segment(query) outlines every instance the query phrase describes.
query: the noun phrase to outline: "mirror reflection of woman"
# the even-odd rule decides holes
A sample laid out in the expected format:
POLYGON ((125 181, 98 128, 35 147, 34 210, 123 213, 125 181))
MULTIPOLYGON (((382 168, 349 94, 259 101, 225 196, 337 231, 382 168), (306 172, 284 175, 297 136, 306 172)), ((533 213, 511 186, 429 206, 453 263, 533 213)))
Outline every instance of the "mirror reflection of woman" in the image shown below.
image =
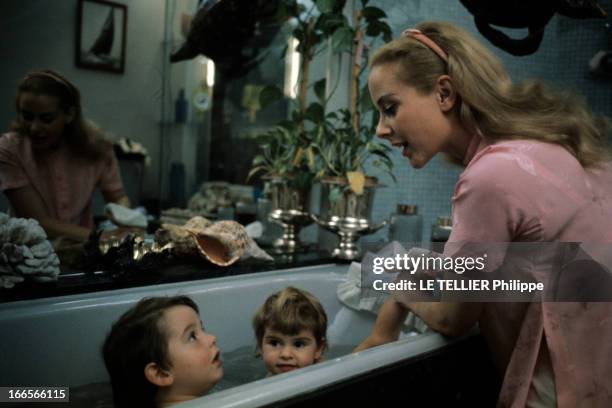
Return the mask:
POLYGON ((0 189, 7 195, 14 216, 37 219, 50 238, 66 237, 79 241, 86 241, 94 226, 91 200, 96 187, 100 189, 106 201, 129 207, 130 203, 122 184, 117 161, 114 155, 111 142, 106 139, 101 130, 83 118, 79 90, 70 82, 58 73, 51 70, 29 72, 18 84, 16 100, 16 117, 11 126, 11 132, 0 136, 0 189))

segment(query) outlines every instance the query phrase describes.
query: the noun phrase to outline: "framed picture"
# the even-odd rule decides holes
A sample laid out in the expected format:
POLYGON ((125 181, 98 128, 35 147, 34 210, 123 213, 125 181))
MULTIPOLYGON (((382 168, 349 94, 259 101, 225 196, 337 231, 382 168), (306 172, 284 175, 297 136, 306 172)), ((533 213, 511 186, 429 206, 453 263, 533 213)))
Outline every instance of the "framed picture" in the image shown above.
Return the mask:
POLYGON ((82 68, 120 73, 124 73, 125 63, 127 24, 127 6, 122 4, 104 0, 79 0, 78 5, 76 32, 75 65, 82 68))

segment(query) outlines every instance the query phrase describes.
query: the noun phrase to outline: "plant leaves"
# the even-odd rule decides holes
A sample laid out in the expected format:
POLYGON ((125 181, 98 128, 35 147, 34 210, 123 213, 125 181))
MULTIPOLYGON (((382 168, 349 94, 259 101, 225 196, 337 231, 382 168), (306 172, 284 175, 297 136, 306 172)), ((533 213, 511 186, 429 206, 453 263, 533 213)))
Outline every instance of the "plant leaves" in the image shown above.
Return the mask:
POLYGON ((344 52, 351 52, 353 43, 354 30, 350 28, 346 27, 342 27, 335 31, 332 37, 332 50, 337 53, 344 52))
POLYGON ((384 42, 390 42, 392 39, 392 32, 390 26, 389 26, 385 24, 385 26, 383 30, 383 38, 384 42))
POLYGON ((320 15, 315 24, 315 29, 320 30, 324 36, 328 37, 332 35, 336 30, 342 27, 349 27, 348 21, 344 15, 341 14, 325 13, 320 15))
POLYGON ((361 171, 350 171, 345 174, 349 183, 350 188, 354 193, 358 195, 362 195, 364 190, 365 180, 365 174, 361 171))
POLYGON ((366 30, 365 34, 371 37, 375 37, 381 34, 382 32, 382 24, 378 21, 370 21, 366 29, 366 30))
POLYGON ((314 169, 315 165, 315 159, 314 155, 313 148, 312 146, 308 146, 307 150, 306 150, 308 162, 308 165, 311 170, 314 169))
POLYGON ((329 200, 331 204, 335 203, 342 198, 342 192, 340 186, 334 185, 334 186, 330 188, 329 195, 329 200))
POLYGON ((265 168, 264 166, 258 166, 253 168, 249 171, 249 172, 247 176, 246 181, 249 181, 253 175, 254 176, 257 173, 266 169, 265 168))
POLYGON ((387 17, 386 13, 381 9, 377 7, 370 6, 366 6, 368 7, 364 7, 361 11, 361 15, 368 20, 378 20, 387 17))
POLYGON ((259 103, 262 109, 266 107, 272 103, 277 101, 283 98, 283 93, 281 89, 274 85, 266 85, 261 91, 259 95, 259 103))
POLYGON ((295 156, 292 163, 294 167, 298 167, 300 164, 302 160, 302 157, 304 152, 302 147, 299 147, 296 152, 295 156))
POLYGON ((333 12, 336 1, 334 0, 315 0, 315 4, 318 9, 321 13, 329 13, 333 12))
POLYGON ((309 120, 315 123, 316 123, 320 122, 324 120, 324 109, 322 105, 318 103, 311 103, 306 110, 304 119, 309 120))
POLYGON ((324 78, 320 80, 315 82, 313 87, 315 93, 321 104, 325 104, 326 95, 325 97, 326 83, 326 79, 324 78))
POLYGON ((363 115, 368 112, 375 109, 375 107, 371 99, 369 91, 367 84, 361 89, 360 96, 359 105, 361 114, 363 115))
POLYGON ((262 155, 257 155, 253 158, 252 165, 254 166, 258 166, 264 164, 266 161, 264 156, 262 155))

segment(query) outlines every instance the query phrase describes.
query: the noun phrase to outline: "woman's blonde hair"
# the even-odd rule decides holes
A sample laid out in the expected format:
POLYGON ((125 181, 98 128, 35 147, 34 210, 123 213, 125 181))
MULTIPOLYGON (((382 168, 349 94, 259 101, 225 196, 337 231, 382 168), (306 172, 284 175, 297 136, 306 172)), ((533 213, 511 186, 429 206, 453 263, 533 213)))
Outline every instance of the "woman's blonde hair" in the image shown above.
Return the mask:
POLYGON ((448 55, 448 64, 424 44, 409 35, 396 39, 378 49, 371 60, 371 66, 395 63, 399 64, 396 74, 399 80, 425 94, 431 93, 438 78, 445 74, 449 75, 460 98, 459 114, 464 126, 474 132, 480 132, 491 142, 507 139, 530 139, 559 144, 568 150, 585 167, 596 165, 610 157, 607 139, 609 128, 607 119, 595 117, 581 97, 571 92, 553 90, 540 81, 532 80, 514 85, 500 61, 485 47, 469 33, 451 24, 442 22, 423 22, 416 27, 445 51, 448 55))
POLYGON ((269 296, 265 302, 256 313, 253 319, 253 324, 258 350, 260 350, 266 329, 271 329, 287 335, 295 335, 304 329, 311 331, 319 347, 327 348, 326 336, 327 322, 327 316, 321 304, 316 297, 306 291, 292 287, 288 287, 269 296))

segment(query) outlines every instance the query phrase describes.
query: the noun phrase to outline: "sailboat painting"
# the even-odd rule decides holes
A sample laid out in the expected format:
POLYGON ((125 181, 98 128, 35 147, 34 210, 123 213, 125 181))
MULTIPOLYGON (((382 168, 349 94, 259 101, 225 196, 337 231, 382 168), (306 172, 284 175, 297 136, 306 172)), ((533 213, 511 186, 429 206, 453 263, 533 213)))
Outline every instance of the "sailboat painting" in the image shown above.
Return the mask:
POLYGON ((125 53, 127 17, 127 6, 122 4, 103 0, 79 0, 77 17, 78 16, 77 24, 75 62, 76 66, 83 68, 123 73, 125 68, 125 53))

